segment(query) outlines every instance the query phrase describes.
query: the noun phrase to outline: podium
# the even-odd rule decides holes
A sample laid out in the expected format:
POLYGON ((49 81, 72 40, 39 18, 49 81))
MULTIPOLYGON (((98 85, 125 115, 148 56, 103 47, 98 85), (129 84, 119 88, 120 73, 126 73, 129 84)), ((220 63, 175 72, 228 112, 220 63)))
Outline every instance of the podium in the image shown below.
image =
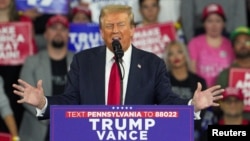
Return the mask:
POLYGON ((151 141, 193 141, 194 139, 193 135, 194 129, 194 113, 193 106, 173 105, 124 105, 120 106, 90 105, 79 105, 75 106, 71 105, 52 105, 50 108, 50 141, 120 141, 144 141, 142 140, 151 141))

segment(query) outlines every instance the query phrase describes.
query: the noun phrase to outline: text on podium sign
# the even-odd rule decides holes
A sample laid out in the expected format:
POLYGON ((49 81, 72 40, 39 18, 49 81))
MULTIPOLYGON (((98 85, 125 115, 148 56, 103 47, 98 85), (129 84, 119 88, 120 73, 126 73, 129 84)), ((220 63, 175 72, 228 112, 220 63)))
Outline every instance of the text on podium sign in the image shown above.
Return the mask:
POLYGON ((193 134, 194 128, 193 124, 194 117, 193 106, 161 106, 157 105, 151 106, 146 105, 134 106, 101 106, 97 105, 87 106, 82 105, 76 106, 61 106, 51 106, 51 137, 51 141, 119 141, 134 141, 132 140, 159 141, 173 140, 184 141, 194 141, 193 134))

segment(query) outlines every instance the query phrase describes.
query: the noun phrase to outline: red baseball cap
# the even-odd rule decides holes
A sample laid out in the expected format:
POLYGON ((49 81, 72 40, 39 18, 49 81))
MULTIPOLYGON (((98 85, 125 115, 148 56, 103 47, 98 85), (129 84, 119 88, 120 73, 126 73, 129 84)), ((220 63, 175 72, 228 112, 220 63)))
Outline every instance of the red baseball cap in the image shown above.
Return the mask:
POLYGON ((238 88, 232 87, 227 87, 223 93, 222 92, 223 98, 223 100, 227 99, 229 97, 234 97, 238 99, 243 101, 244 97, 242 90, 238 88))
POLYGON ((226 20, 225 16, 224 11, 221 5, 215 3, 211 3, 213 4, 210 4, 206 6, 205 7, 203 10, 202 17, 202 21, 204 21, 210 14, 214 13, 219 15, 223 18, 224 22, 226 20))
POLYGON ((60 23, 66 27, 68 28, 69 27, 69 23, 68 19, 64 16, 60 15, 56 15, 51 17, 50 17, 48 21, 47 22, 46 27, 49 27, 56 23, 60 23))
POLYGON ((77 6, 72 9, 72 14, 74 15, 78 13, 82 13, 86 15, 89 19, 90 21, 91 19, 91 12, 89 8, 81 6, 77 6))

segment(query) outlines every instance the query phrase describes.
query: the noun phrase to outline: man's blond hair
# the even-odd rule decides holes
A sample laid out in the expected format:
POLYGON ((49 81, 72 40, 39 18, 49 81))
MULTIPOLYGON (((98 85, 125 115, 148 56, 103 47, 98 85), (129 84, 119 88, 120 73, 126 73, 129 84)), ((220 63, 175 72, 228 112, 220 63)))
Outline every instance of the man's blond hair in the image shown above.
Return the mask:
POLYGON ((99 25, 101 28, 102 24, 102 18, 107 15, 111 13, 127 13, 129 17, 130 21, 130 25, 133 26, 135 25, 134 20, 134 15, 132 11, 132 8, 130 6, 124 5, 106 5, 108 6, 104 6, 101 10, 99 18, 99 25))

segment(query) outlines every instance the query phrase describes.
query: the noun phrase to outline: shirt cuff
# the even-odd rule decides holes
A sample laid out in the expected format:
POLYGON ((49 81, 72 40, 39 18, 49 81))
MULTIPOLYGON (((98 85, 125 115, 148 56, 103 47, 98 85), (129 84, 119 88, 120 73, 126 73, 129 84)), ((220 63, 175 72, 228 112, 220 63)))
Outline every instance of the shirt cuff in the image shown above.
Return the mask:
POLYGON ((45 112, 48 105, 47 99, 45 96, 45 106, 41 109, 36 108, 36 116, 39 117, 43 117, 43 115, 45 112))
MULTIPOLYGON (((200 120, 201 119, 200 114, 201 111, 196 111, 198 112, 194 112, 194 120, 200 120)), ((192 104, 192 99, 190 99, 188 103, 188 105, 192 105, 191 102, 192 104)))

